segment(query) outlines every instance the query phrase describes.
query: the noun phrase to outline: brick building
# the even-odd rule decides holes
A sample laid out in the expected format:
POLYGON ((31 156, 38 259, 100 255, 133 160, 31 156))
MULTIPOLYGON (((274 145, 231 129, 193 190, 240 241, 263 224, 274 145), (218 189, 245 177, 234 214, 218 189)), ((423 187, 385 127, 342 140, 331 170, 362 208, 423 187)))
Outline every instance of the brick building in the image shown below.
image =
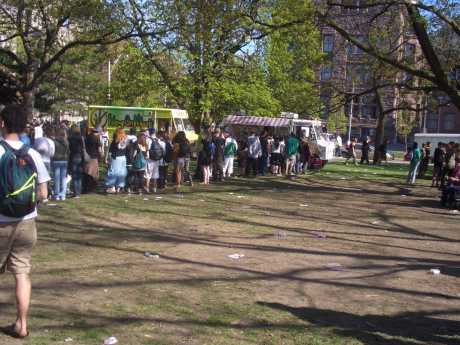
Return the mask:
MULTIPOLYGON (((374 136, 379 112, 377 100, 375 92, 369 92, 384 80, 391 84, 406 82, 413 84, 417 82, 411 76, 396 70, 388 70, 379 66, 378 62, 347 41, 331 27, 321 25, 322 50, 326 55, 326 61, 317 72, 320 83, 321 99, 324 106, 324 111, 322 115, 325 120, 339 108, 334 103, 334 99, 338 99, 337 95, 342 95, 347 99, 344 111, 347 117, 352 116, 352 135, 361 138, 365 136, 374 136), (352 99, 348 95, 361 95, 352 99)), ((412 63, 420 63, 421 53, 417 41, 405 24, 405 16, 403 11, 392 11, 376 20, 372 20, 380 8, 348 8, 341 6, 336 6, 329 9, 329 16, 333 19, 356 39, 364 45, 371 45, 391 49, 403 59, 407 59, 412 63), (379 33, 375 25, 379 23, 386 33, 379 33)), ((390 86, 380 89, 380 98, 382 102, 384 112, 387 112, 385 124, 385 136, 393 142, 399 141, 396 129, 399 109, 404 103, 415 109, 421 109, 424 101, 420 95, 398 86, 390 86)), ((343 0, 343 4, 351 6, 359 4, 359 0, 343 0)), ((414 111, 413 117, 421 118, 421 111, 414 111)))

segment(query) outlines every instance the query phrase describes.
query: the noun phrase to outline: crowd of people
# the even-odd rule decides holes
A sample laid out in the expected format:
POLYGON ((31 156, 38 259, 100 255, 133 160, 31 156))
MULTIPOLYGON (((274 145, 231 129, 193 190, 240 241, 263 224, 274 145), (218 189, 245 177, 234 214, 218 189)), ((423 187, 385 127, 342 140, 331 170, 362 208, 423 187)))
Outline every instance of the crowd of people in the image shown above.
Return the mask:
MULTIPOLYGON (((273 136, 267 127, 258 134, 254 131, 235 137, 231 130, 212 127, 205 128, 193 146, 188 140, 184 132, 179 132, 171 138, 169 131, 152 129, 138 130, 132 128, 128 131, 118 128, 110 139, 108 132, 100 128, 88 128, 82 131, 79 125, 68 126, 64 123, 57 128, 50 125, 43 125, 28 133, 22 133, 19 138, 24 144, 29 145, 39 152, 52 179, 50 193, 55 200, 65 200, 69 192, 78 199, 82 193, 92 192, 97 188, 100 177, 101 163, 105 163, 107 174, 105 178, 105 190, 108 194, 125 193, 156 193, 163 190, 170 184, 174 184, 176 192, 180 192, 183 183, 189 183, 192 187, 195 180, 207 186, 212 182, 221 182, 234 176, 245 177, 255 177, 270 174, 277 176, 284 175, 288 177, 305 172, 310 169, 320 169, 323 163, 318 152, 313 151, 305 132, 297 136, 294 132, 287 136, 273 136), (196 158, 196 170, 191 171, 191 158, 196 158)), ((443 189, 445 204, 452 203, 460 187, 458 163, 460 155, 459 145, 454 143, 440 143, 432 156, 430 142, 419 148, 417 142, 406 154, 405 159, 410 161, 407 183, 414 184, 417 178, 426 176, 429 164, 433 162, 432 186, 443 189)), ((345 165, 351 160, 354 164, 358 164, 356 148, 358 141, 355 137, 351 139, 342 155, 346 158, 345 165)), ((371 150, 370 139, 366 136, 361 143, 361 164, 369 164, 369 154, 371 150)), ((386 161, 388 140, 377 148, 381 161, 386 161)))
POLYGON ((211 127, 204 129, 197 142, 192 145, 188 140, 184 132, 179 132, 173 137, 165 130, 156 131, 153 127, 147 130, 137 130, 132 128, 128 131, 118 128, 110 139, 106 130, 99 128, 89 128, 82 130, 79 125, 68 126, 65 122, 57 127, 45 123, 20 135, 20 141, 33 148, 40 154, 51 177, 50 194, 55 200, 65 200, 69 192, 76 198, 97 188, 100 177, 101 163, 107 167, 107 174, 105 178, 105 189, 108 194, 126 193, 154 193, 164 190, 169 183, 173 183, 178 193, 183 183, 188 183, 193 186, 194 180, 206 185, 236 176, 247 177, 263 176, 269 174, 291 176, 304 173, 309 169, 319 169, 323 166, 318 152, 312 152, 305 133, 297 137, 294 133, 285 137, 271 135, 268 129, 264 129, 258 136, 255 130, 236 139, 230 130, 211 127), (190 165, 191 157, 197 157, 196 170, 192 172, 190 165))

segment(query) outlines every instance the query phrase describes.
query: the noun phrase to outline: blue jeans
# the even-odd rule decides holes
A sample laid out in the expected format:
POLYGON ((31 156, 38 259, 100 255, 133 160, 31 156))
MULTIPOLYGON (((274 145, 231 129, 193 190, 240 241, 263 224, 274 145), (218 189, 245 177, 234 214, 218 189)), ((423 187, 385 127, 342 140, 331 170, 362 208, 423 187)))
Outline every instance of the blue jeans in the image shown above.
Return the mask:
POLYGON ((417 172, 420 165, 420 161, 416 161, 418 162, 411 162, 410 166, 410 170, 408 175, 407 178, 407 183, 414 184, 417 176, 417 172))
POLYGON ((267 173, 267 167, 268 159, 268 155, 262 155, 259 159, 259 174, 264 175, 267 173))
POLYGON ((56 198, 58 198, 65 199, 66 195, 67 187, 66 178, 67 180, 67 168, 68 164, 67 161, 53 161, 52 166, 54 174, 54 194, 56 198))
POLYGON ((74 195, 76 196, 80 196, 82 192, 82 178, 83 172, 82 161, 80 160, 73 160, 72 163, 72 175, 73 187, 74 195))

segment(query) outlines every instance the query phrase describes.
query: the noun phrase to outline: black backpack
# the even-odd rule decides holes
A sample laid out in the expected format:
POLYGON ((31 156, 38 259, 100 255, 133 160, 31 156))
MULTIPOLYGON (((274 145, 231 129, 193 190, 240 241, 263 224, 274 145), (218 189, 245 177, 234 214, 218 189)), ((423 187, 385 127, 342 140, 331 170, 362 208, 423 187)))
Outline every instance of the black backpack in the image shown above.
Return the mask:
POLYGON ((190 147, 188 143, 184 142, 179 144, 179 148, 178 157, 181 158, 187 157, 190 152, 190 147))
POLYGON ((159 139, 153 139, 152 142, 149 152, 150 160, 152 160, 157 161, 162 159, 164 155, 164 153, 162 148, 158 140, 159 139))
POLYGON ((31 213, 35 210, 37 203, 37 170, 34 162, 32 158, 28 153, 29 147, 24 145, 18 150, 14 149, 4 141, 0 141, 0 145, 4 148, 5 152, 0 159, 0 214, 8 217, 21 218, 31 213))
POLYGON ((168 142, 165 142, 165 152, 164 159, 165 163, 171 163, 172 161, 173 153, 173 149, 172 145, 168 142))

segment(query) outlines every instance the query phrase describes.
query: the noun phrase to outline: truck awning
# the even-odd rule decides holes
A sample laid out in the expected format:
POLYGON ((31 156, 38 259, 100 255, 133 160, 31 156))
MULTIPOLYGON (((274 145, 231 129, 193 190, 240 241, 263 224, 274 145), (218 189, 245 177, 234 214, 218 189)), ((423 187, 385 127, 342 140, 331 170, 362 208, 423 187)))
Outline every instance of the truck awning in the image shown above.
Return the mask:
POLYGON ((289 127, 290 123, 290 119, 282 118, 259 117, 253 116, 243 116, 231 115, 224 118, 223 123, 224 126, 229 125, 257 126, 264 127, 289 127))

